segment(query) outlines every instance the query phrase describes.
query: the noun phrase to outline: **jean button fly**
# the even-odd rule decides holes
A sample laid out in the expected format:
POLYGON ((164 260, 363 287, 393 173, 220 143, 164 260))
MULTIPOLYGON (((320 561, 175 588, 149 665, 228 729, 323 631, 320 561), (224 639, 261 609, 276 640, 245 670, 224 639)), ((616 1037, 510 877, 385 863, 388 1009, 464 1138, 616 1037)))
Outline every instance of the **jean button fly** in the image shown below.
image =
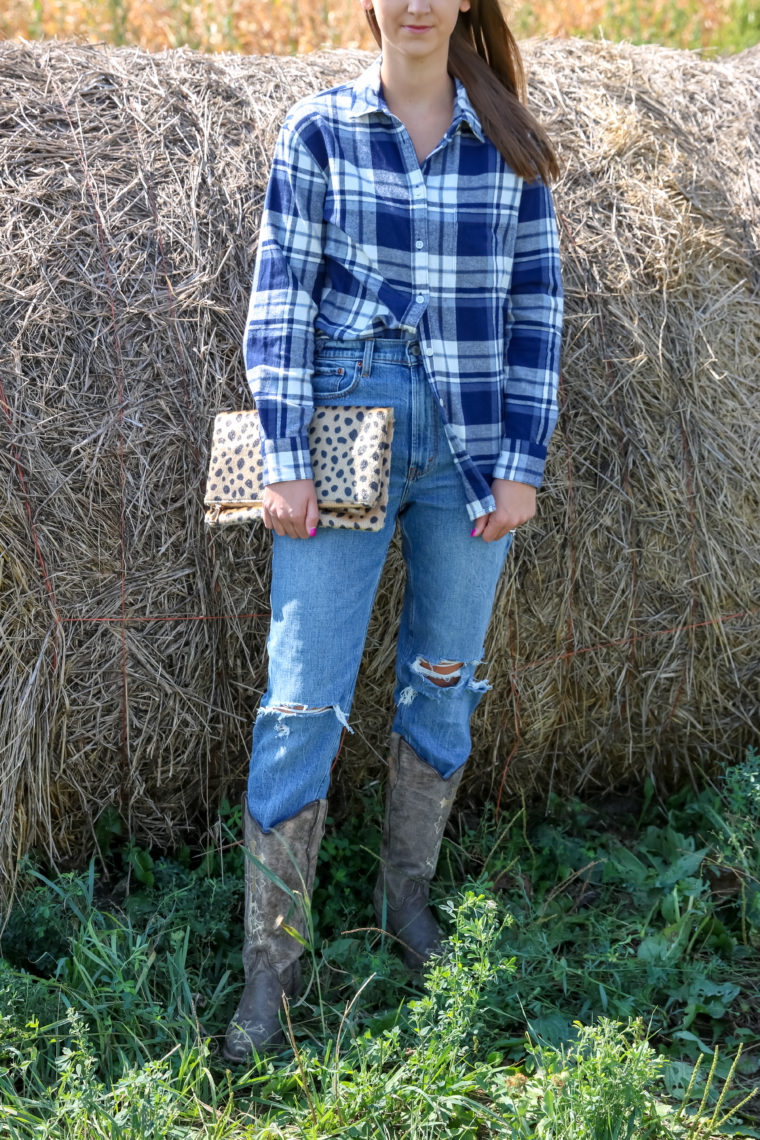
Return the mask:
POLYGON ((418 343, 415 343, 410 346, 410 353, 415 356, 419 356, 421 351, 418 343))

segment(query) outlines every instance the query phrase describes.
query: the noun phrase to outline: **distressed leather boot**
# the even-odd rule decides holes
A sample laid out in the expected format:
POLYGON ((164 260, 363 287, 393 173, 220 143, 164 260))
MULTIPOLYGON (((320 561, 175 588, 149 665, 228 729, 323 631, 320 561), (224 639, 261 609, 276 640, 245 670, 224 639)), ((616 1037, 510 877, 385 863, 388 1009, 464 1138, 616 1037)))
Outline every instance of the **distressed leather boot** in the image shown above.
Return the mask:
POLYGON ((311 898, 318 852, 324 829, 327 801, 322 799, 309 804, 296 815, 265 833, 250 814, 245 793, 243 799, 245 874, 245 897, 243 962, 245 974, 245 988, 226 1032, 223 1056, 231 1062, 247 1062, 254 1053, 272 1051, 283 1045, 285 1040, 280 1020, 284 994, 287 999, 298 994, 301 983, 300 956, 304 946, 283 927, 290 926, 304 939, 307 935, 303 901, 311 898), (296 897, 291 897, 271 878, 275 875, 296 897))
POLYGON ((402 737, 395 733, 391 736, 391 749, 385 818, 380 855, 381 862, 374 893, 374 907, 378 925, 398 938, 401 944, 406 965, 412 970, 421 970, 431 955, 440 952, 440 930, 428 904, 430 884, 435 872, 445 827, 462 775, 462 768, 446 781, 418 755, 402 737))

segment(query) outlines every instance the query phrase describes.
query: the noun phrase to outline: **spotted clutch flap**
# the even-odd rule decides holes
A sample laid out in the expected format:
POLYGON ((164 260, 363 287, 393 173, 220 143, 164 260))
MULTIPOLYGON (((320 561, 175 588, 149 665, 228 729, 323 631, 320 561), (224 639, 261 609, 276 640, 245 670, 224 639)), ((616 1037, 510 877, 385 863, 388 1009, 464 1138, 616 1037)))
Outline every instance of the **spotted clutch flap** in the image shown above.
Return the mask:
MULTIPOLYGON (((394 409, 387 407, 316 406, 309 428, 309 444, 321 525, 347 529, 381 530, 384 525, 387 507, 394 409)), ((258 411, 252 410, 218 414, 215 418, 206 492, 204 499, 208 526, 225 526, 262 519, 263 470, 258 411)))

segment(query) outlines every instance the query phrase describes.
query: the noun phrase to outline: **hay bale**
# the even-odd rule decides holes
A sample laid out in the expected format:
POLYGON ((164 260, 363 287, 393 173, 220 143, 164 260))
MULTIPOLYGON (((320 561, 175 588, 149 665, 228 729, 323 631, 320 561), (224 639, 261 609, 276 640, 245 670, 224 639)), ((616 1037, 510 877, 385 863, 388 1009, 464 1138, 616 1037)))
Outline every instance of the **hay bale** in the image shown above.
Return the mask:
MULTIPOLYGON (((264 685, 269 541, 260 530, 211 538, 203 530, 201 505, 212 416, 244 401, 241 338, 269 158, 279 123, 292 100, 356 73, 368 57, 343 51, 298 58, 203 57, 183 50, 158 54, 80 45, 4 43, 0 45, 0 381, 0 644, 4 671, 0 703, 0 852, 8 876, 19 851, 40 844, 59 865, 83 860, 95 846, 95 821, 110 805, 140 844, 166 846, 213 827, 216 802, 245 776, 252 713, 264 685)), ((567 313, 561 417, 535 522, 521 532, 504 578, 488 650, 493 688, 478 710, 468 788, 475 801, 497 796, 508 765, 507 792, 596 789, 650 775, 662 786, 717 756, 733 757, 758 736, 759 491, 760 130, 752 69, 663 49, 553 40, 526 46, 533 102, 560 145, 565 172, 556 194, 564 248, 567 313)), ((392 662, 402 583, 400 555, 395 548, 383 579, 335 792, 345 807, 354 788, 379 777, 391 710, 392 662)))
POLYGON ((739 64, 743 66, 750 66, 757 67, 760 63, 760 41, 758 43, 736 54, 732 57, 731 62, 739 64))

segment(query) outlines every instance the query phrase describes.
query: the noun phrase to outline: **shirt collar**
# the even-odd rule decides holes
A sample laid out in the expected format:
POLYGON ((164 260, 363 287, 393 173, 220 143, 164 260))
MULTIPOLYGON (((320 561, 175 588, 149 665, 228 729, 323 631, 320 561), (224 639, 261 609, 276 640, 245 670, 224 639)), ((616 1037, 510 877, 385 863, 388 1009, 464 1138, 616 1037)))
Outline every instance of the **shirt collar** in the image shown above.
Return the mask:
MULTIPOLYGON (((381 55, 371 65, 350 84, 353 94, 353 102, 348 114, 352 120, 378 111, 390 116, 382 91, 380 75, 381 55)), ((455 129, 461 122, 467 122, 475 135, 482 142, 485 138, 480 122, 467 94, 464 84, 454 76, 456 88, 452 125, 455 129)))

